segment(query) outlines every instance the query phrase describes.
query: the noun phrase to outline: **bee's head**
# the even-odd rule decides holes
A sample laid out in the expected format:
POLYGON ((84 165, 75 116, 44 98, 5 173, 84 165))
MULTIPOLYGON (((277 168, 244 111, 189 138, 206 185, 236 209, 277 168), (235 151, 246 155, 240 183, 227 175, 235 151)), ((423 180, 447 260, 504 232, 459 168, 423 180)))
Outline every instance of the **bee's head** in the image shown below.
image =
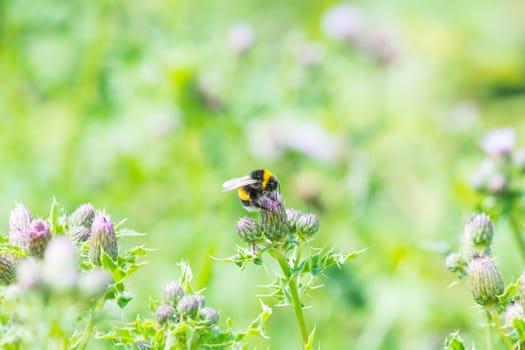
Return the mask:
POLYGON ((279 187, 279 183, 277 179, 273 176, 272 175, 268 181, 266 188, 266 191, 270 191, 269 192, 277 190, 279 187))

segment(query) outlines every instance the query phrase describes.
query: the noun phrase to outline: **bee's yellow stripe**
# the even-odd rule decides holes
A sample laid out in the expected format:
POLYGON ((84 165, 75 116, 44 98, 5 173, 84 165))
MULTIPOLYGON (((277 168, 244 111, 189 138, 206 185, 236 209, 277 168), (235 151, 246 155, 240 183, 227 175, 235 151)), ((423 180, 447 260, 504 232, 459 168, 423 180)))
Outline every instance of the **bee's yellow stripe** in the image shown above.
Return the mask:
POLYGON ((239 188, 238 189, 238 194, 240 199, 246 201, 250 199, 250 197, 248 193, 241 187, 239 188))
POLYGON ((263 176, 261 187, 262 189, 266 189, 266 187, 272 174, 270 171, 264 169, 263 176))

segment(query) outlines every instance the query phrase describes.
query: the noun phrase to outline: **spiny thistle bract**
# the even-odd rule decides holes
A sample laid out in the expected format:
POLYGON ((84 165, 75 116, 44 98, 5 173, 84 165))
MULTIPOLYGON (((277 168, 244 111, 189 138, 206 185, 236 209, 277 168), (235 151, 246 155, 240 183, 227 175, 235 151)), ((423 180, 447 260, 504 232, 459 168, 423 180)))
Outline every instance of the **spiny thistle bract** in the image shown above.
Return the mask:
POLYGON ((488 216, 484 214, 473 214, 469 219, 465 227, 464 234, 466 241, 471 244, 475 247, 479 249, 484 249, 490 247, 494 235, 492 222, 488 216))
POLYGON ((278 241, 277 242, 281 241, 290 233, 290 229, 287 220, 285 207, 278 192, 271 192, 271 193, 261 198, 260 202, 261 208, 260 214, 261 216, 261 228, 265 237, 272 242, 278 241))
POLYGON ((172 306, 176 306, 179 300, 185 295, 184 291, 182 287, 178 282, 174 281, 167 283, 164 288, 163 293, 163 301, 167 304, 171 305, 172 306))
POLYGON ((478 256, 470 259, 467 269, 468 283, 474 299, 477 303, 485 307, 490 307, 495 306, 498 302, 498 296, 503 294, 504 288, 503 278, 491 257, 485 256, 478 256))
POLYGON ((10 258, 4 255, 0 255, 0 284, 3 285, 8 285, 14 282, 15 281, 16 271, 15 267, 13 263, 10 258))
POLYGON ((247 243, 251 243, 259 241, 263 236, 263 231, 261 227, 257 222, 257 221, 249 217, 243 217, 239 219, 236 225, 236 231, 240 238, 247 243))
POLYGON ((94 217, 91 229, 90 244, 90 257, 93 264, 97 265, 101 265, 101 252, 104 251, 114 260, 118 254, 117 240, 116 239, 113 223, 110 216, 100 212, 94 217))
POLYGON ((32 215, 30 211, 22 204, 18 203, 15 208, 11 211, 9 221, 9 243, 15 245, 22 247, 27 247, 27 238, 28 232, 32 219, 32 215))

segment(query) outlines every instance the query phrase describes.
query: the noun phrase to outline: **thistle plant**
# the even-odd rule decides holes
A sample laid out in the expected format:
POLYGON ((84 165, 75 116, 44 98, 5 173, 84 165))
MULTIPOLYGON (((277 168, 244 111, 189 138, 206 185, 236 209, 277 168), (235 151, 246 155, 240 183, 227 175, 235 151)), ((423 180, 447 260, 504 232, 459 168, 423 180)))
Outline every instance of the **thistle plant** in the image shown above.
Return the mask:
MULTIPOLYGON (((494 235, 494 229, 491 219, 485 214, 474 214, 469 218, 460 241, 461 245, 458 251, 450 253, 446 259, 446 265, 449 270, 457 275, 455 284, 465 277, 472 295, 474 302, 480 306, 487 321, 487 349, 492 349, 495 343, 498 349, 504 346, 508 349, 518 349, 525 345, 525 321, 523 305, 525 294, 525 273, 522 274, 519 280, 505 287, 503 277, 498 268, 495 260, 491 254, 491 246, 494 235), (496 333, 501 341, 496 342, 491 333, 496 333)), ((445 348, 453 350, 465 349, 464 342, 457 332, 451 334, 445 342, 445 348)))
POLYGON ((65 349, 84 349, 94 337, 94 331, 103 324, 107 304, 114 301, 119 308, 124 308, 132 298, 125 286, 126 279, 144 264, 136 261, 148 251, 141 246, 117 252, 117 242, 127 236, 138 235, 136 232, 122 228, 122 222, 114 224, 107 215, 88 204, 82 206, 68 216, 64 208, 54 200, 48 218, 34 218, 31 212, 22 204, 17 204, 9 217, 9 238, 0 234, 0 286, 0 318, 0 347, 8 349, 47 347, 65 349), (96 238, 92 240, 78 239, 76 235, 71 235, 79 226, 88 231, 87 238, 93 230, 96 238), (100 218, 98 226, 94 225, 96 217, 100 218))
POLYGON ((298 326, 302 344, 304 349, 311 349, 313 346, 315 327, 308 326, 304 315, 306 305, 304 298, 311 289, 320 287, 314 283, 327 269, 334 265, 340 268, 346 262, 357 257, 365 251, 362 250, 346 254, 315 247, 311 244, 319 229, 319 219, 315 214, 303 213, 295 209, 286 209, 279 192, 271 192, 264 195, 260 200, 261 209, 258 220, 248 217, 243 217, 239 219, 236 225, 237 234, 249 247, 238 246, 236 254, 226 259, 222 259, 218 261, 232 262, 242 269, 251 263, 258 265, 266 265, 265 255, 276 261, 280 268, 280 274, 276 273, 276 280, 268 286, 272 290, 267 296, 276 300, 275 306, 289 307, 293 309, 298 326))
POLYGON ((512 127, 493 130, 486 135, 481 144, 486 156, 472 176, 470 181, 471 187, 478 193, 478 208, 491 214, 493 218, 503 218, 508 222, 520 253, 525 262, 525 240, 523 236, 524 232, 520 215, 525 209, 525 185, 524 181, 525 169, 525 149, 514 149, 515 139, 515 132, 512 127))
POLYGON ((163 289, 162 300, 151 300, 150 305, 151 314, 148 318, 139 316, 124 327, 116 327, 108 332, 101 332, 96 336, 101 339, 110 340, 114 346, 120 349, 213 349, 232 349, 243 348, 245 341, 254 336, 266 336, 264 332, 264 325, 271 313, 271 309, 261 303, 262 311, 249 326, 246 330, 233 331, 231 319, 226 320, 227 329, 221 329, 219 325, 220 315, 216 309, 206 305, 205 297, 192 289, 191 282, 193 275, 189 265, 183 261, 179 265, 181 272, 180 278, 176 281, 168 282, 163 289))

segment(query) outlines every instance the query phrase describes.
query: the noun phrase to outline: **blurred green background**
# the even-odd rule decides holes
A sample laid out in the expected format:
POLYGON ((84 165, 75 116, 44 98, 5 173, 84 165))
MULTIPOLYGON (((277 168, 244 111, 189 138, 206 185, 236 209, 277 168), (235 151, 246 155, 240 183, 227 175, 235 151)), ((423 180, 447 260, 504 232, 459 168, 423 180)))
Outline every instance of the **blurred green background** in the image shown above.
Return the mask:
MULTIPOLYGON (((350 3, 354 17, 331 25, 327 11, 340 4, 332 1, 116 1, 2 0, 0 6, 0 210, 4 219, 0 229, 6 233, 9 212, 17 200, 45 217, 53 195, 71 212, 84 201, 105 209, 117 220, 128 217, 128 226, 149 235, 126 244, 142 243, 156 250, 148 256, 149 264, 134 276, 131 287, 136 297, 120 318, 128 321, 138 312, 146 312, 150 296, 158 299, 163 284, 178 277, 177 262, 186 258, 194 269, 196 289, 205 288, 207 303, 221 311, 222 325, 228 315, 240 329, 259 313, 258 295, 267 291, 259 286, 272 281, 271 273, 253 265, 241 272, 232 264, 216 263, 210 258, 231 256, 240 242, 233 229, 237 219, 245 214, 234 193, 221 193, 221 182, 259 168, 269 168, 279 179, 287 206, 319 214, 322 227, 315 244, 347 251, 368 247, 367 253, 340 270, 332 270, 323 281, 325 287, 312 294, 306 316, 309 327, 316 326, 316 338, 322 349, 440 349, 447 334, 460 328, 467 341, 484 337, 477 309, 465 284, 448 288, 454 277, 444 268, 444 256, 434 251, 446 243, 455 244, 476 200, 466 183, 483 156, 478 141, 491 128, 510 125, 516 127, 518 144, 523 146, 525 106, 525 4, 521 1, 361 1, 350 3), (349 24, 353 22, 358 30, 345 41, 332 34, 349 24)), ((257 348, 288 349, 299 347, 299 335, 291 310, 276 309, 268 325, 269 341, 254 341, 257 348)), ((497 225, 494 251, 507 283, 518 277, 523 266, 504 225, 497 225)))

